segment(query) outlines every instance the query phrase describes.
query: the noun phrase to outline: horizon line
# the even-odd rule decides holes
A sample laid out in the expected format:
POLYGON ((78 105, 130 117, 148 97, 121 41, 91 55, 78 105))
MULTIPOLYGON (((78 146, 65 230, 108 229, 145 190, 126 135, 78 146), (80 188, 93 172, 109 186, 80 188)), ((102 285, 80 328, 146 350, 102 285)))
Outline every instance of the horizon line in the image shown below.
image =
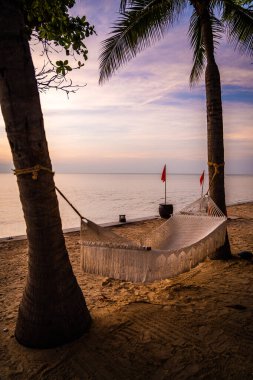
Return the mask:
MULTIPOLYGON (((58 172, 54 172, 54 174, 69 174, 67 175, 74 174, 84 174, 99 175, 103 174, 108 175, 156 175, 161 175, 161 172, 64 172, 60 171, 58 172)), ((165 173, 168 175, 198 175, 202 174, 202 172, 194 173, 182 173, 170 172, 165 173)), ((225 176, 229 175, 248 176, 253 176, 253 173, 225 173, 225 176)), ((10 174, 14 175, 12 172, 8 171, 2 171, 4 172, 0 172, 0 174, 10 174)), ((205 174, 208 175, 208 173, 205 174)))

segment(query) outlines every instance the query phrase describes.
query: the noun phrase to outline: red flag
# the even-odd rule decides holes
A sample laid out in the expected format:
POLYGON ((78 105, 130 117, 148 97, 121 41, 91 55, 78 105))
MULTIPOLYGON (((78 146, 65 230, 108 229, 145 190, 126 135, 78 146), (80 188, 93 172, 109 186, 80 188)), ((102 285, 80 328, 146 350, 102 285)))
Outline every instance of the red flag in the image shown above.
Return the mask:
POLYGON ((203 171, 202 175, 200 177, 200 184, 201 186, 204 181, 204 175, 205 171, 203 171))
POLYGON ((162 172, 161 179, 164 183, 166 180, 166 164, 165 164, 162 172))

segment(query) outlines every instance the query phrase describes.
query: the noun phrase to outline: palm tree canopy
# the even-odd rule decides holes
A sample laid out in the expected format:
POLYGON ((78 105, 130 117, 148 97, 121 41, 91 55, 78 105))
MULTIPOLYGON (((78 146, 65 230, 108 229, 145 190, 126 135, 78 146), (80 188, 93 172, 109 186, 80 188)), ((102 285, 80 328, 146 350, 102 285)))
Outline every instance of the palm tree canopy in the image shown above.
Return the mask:
POLYGON ((161 39, 164 35, 180 18, 185 11, 189 9, 189 5, 193 8, 188 33, 191 47, 193 50, 193 65, 190 77, 190 83, 196 82, 200 77, 205 66, 207 52, 206 51, 203 39, 202 20, 203 14, 207 11, 212 30, 214 43, 215 48, 224 33, 227 35, 228 40, 235 48, 240 50, 246 54, 252 55, 253 51, 253 11, 249 1, 237 0, 143 0, 122 0, 120 6, 120 16, 118 20, 114 25, 112 29, 111 36, 102 43, 102 50, 100 56, 100 74, 99 83, 101 84, 108 80, 119 67, 127 63, 141 51, 161 39))

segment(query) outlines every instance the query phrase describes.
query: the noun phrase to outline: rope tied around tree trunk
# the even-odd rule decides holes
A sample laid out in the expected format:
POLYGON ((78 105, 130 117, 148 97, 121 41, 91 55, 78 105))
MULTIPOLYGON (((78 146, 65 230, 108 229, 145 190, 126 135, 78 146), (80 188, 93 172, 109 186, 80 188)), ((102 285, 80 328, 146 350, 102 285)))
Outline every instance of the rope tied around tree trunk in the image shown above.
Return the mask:
POLYGON ((219 171, 219 167, 221 167, 225 165, 225 163, 224 162, 219 164, 217 163, 212 162, 208 162, 208 166, 213 166, 215 170, 210 183, 209 186, 208 191, 207 189, 206 195, 208 194, 213 181, 216 175, 220 173, 219 171))
POLYGON ((54 172, 50 169, 38 164, 34 166, 34 167, 22 169, 11 169, 13 170, 13 174, 17 176, 19 175, 28 174, 32 174, 32 179, 37 181, 39 173, 42 169, 43 170, 53 174, 54 176, 54 172))
POLYGON ((224 166, 225 164, 224 162, 219 164, 217 163, 212 162, 208 162, 209 167, 210 166, 214 166, 215 170, 213 177, 217 174, 219 174, 219 172, 218 168, 224 166))

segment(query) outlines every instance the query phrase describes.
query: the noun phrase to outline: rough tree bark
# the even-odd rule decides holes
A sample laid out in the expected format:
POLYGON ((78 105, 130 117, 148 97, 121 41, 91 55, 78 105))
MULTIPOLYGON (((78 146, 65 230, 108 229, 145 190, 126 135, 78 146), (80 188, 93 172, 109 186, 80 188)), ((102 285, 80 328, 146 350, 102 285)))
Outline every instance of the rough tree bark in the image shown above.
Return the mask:
MULTIPOLYGON (((41 348, 56 346, 70 341, 80 336, 88 329, 91 319, 83 295, 72 270, 65 244, 53 178, 53 174, 47 171, 41 170, 37 180, 32 179, 32 174, 22 174, 17 177, 17 181, 27 230, 28 246, 28 272, 27 281, 19 309, 15 335, 20 343, 27 346, 41 348)), ((7 0, 0 0, 0 101, 8 138, 12 153, 15 169, 29 168, 39 164, 48 169, 52 168, 48 150, 38 90, 28 42, 24 29, 23 17, 15 2, 7 0)))
MULTIPOLYGON (((222 109, 221 88, 220 75, 218 67, 215 60, 214 51, 214 43, 209 11, 205 7, 202 3, 199 8, 201 13, 202 29, 203 38, 206 54, 207 64, 205 74, 206 100, 207 116, 207 132, 208 154, 209 178, 209 189, 211 197, 223 213, 227 215, 225 196, 224 171, 225 164, 224 159, 223 118, 222 109)), ((231 252, 227 233, 224 246, 219 249, 213 257, 227 259, 231 257, 231 252)))

